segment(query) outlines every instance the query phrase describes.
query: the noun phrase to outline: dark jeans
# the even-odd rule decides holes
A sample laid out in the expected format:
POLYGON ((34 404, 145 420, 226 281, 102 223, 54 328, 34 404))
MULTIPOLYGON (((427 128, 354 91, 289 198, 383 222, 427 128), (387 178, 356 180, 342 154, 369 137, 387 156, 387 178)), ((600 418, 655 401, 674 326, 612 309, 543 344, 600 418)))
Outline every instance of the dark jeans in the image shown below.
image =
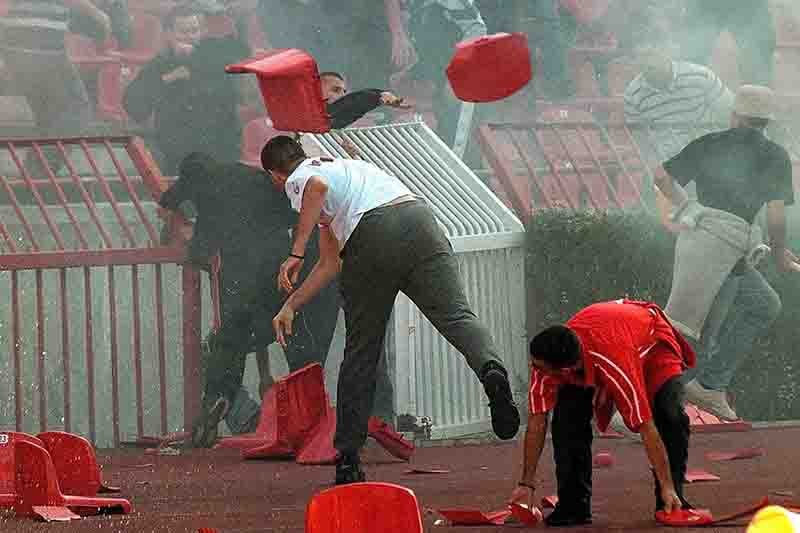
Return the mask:
POLYGON ((721 32, 728 30, 735 39, 738 47, 738 59, 740 82, 746 84, 771 85, 773 74, 773 59, 776 43, 775 29, 767 0, 749 0, 745 2, 732 2, 728 0, 694 0, 687 2, 686 33, 682 54, 685 60, 704 65, 709 66, 714 47, 721 32))
POLYGON ((386 327, 397 295, 401 291, 409 297, 444 337, 462 354, 473 371, 479 376, 485 364, 491 361, 501 363, 489 331, 478 319, 469 306, 458 269, 458 263, 448 239, 438 225, 431 209, 420 200, 373 210, 364 215, 343 250, 343 264, 340 280, 347 330, 345 352, 339 375, 337 405, 337 428, 334 445, 344 455, 354 456, 365 442, 369 415, 375 397, 377 368, 382 355, 386 327))
MULTIPOLYGON (((567 385, 559 389, 558 399, 553 415, 552 426, 553 446, 558 490, 559 506, 574 514, 591 514, 592 477, 592 452, 591 448, 593 437, 591 423, 593 412, 593 389, 567 385)), ((688 417, 683 406, 683 387, 680 377, 676 376, 665 383, 657 393, 652 407, 655 425, 665 445, 676 490, 682 501, 686 503, 683 496, 683 483, 687 465, 690 430, 688 417)), ((656 510, 664 506, 660 496, 660 485, 656 479, 656 510)))
MULTIPOLYGON (((261 275, 264 283, 253 288, 243 288, 243 284, 233 280, 221 283, 221 326, 208 337, 208 349, 204 357, 205 371, 205 405, 208 406, 221 396, 233 403, 242 384, 247 354, 264 349, 275 340, 271 324, 272 319, 280 309, 284 299, 276 287, 275 276, 261 275)), ((285 352, 290 371, 294 371, 314 362, 325 363, 338 319, 339 299, 334 282, 298 313, 295 320, 295 328, 285 352)))

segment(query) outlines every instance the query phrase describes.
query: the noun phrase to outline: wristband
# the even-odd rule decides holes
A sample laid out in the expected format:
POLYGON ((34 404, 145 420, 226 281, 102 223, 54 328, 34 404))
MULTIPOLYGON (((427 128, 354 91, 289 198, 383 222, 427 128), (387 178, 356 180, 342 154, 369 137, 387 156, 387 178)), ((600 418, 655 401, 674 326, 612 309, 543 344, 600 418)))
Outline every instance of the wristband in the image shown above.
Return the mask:
POLYGON ((300 260, 304 260, 304 255, 299 255, 291 253, 288 255, 293 258, 299 259, 300 260))
POLYGON ((535 486, 524 481, 519 481, 518 484, 518 486, 525 487, 531 490, 535 490, 536 487, 535 486))

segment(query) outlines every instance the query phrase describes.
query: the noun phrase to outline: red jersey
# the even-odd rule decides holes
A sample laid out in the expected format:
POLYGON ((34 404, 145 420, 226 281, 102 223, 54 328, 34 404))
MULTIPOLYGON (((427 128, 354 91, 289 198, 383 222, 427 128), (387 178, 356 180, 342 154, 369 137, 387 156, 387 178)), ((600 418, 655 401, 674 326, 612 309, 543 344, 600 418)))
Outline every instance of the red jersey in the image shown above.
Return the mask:
POLYGON ((573 316, 566 325, 575 332, 581 342, 583 365, 581 370, 569 370, 557 375, 547 374, 535 368, 532 370, 529 394, 529 409, 531 414, 544 414, 555 407, 559 387, 564 383, 595 388, 594 405, 599 428, 605 432, 616 407, 631 430, 638 431, 641 425, 652 419, 651 404, 660 387, 669 379, 682 373, 684 369, 695 365, 695 353, 678 331, 674 329, 661 309, 653 303, 622 300, 590 305, 573 316))

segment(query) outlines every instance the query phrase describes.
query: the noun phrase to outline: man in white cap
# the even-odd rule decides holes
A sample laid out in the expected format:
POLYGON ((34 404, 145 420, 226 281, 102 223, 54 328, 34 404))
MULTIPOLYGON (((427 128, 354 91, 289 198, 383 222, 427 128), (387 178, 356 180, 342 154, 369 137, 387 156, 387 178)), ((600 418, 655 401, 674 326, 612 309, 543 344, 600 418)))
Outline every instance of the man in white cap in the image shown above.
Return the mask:
POLYGON ((755 233, 760 230, 753 220, 765 204, 769 245, 778 268, 784 271, 792 270, 797 259, 785 246, 786 234, 784 206, 793 203, 792 167, 787 150, 765 137, 764 130, 773 118, 774 95, 768 87, 744 85, 737 92, 729 130, 705 135, 692 142, 659 169, 656 178, 657 187, 676 208, 672 220, 690 226, 679 234, 671 295, 665 310, 673 323, 684 335, 698 342, 698 371, 686 387, 688 401, 724 420, 737 420, 738 416, 727 401, 726 391, 737 369, 752 349, 756 339, 768 329, 780 313, 781 303, 778 295, 754 266, 752 255, 755 233), (698 202, 685 201, 677 192, 672 180, 683 186, 694 180, 697 190, 698 202))

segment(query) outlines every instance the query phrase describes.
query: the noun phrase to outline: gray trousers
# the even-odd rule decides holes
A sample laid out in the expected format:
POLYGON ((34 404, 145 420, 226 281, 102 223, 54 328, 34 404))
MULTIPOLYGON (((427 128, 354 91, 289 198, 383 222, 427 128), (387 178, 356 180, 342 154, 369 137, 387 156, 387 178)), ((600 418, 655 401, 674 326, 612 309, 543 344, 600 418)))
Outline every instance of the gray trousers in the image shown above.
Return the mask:
POLYGON ((465 357, 468 364, 479 377, 488 361, 502 364, 488 329, 478 320, 467 301, 456 258, 446 236, 438 225, 430 208, 422 202, 415 201, 373 210, 364 215, 342 251, 343 262, 340 281, 346 325, 346 344, 338 382, 337 411, 337 426, 334 445, 343 455, 354 456, 366 441, 368 420, 375 399, 377 369, 382 353, 386 327, 398 292, 406 294, 446 339, 465 357))

